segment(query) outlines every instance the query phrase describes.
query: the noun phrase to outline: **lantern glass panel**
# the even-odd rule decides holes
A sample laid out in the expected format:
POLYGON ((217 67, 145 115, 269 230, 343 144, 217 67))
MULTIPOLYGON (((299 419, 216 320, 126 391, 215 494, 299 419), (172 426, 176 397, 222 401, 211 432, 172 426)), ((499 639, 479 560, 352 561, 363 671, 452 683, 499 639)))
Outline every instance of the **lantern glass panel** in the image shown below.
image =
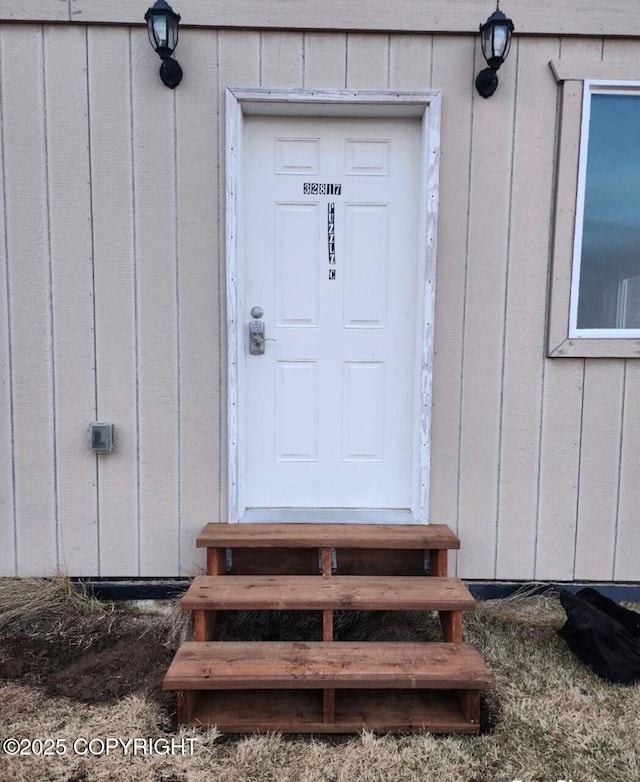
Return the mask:
POLYGON ((157 48, 172 48, 169 42, 167 17, 163 15, 153 15, 153 32, 157 48))
POLYGON ((490 27, 486 28, 488 29, 482 31, 481 41, 482 49, 482 54, 487 61, 491 55, 491 40, 492 36, 490 27))
POLYGON ((492 55, 492 28, 490 27, 482 31, 481 38, 481 43, 483 55, 487 61, 492 55))
POLYGON ((149 40, 152 47, 155 51, 157 48, 157 44, 155 40, 154 32, 153 27, 153 17, 150 17, 147 21, 147 28, 149 40))
POLYGON ((167 44, 168 48, 170 48, 172 52, 176 48, 178 41, 178 21, 172 15, 166 18, 168 27, 167 32, 168 43, 167 44))
POLYGON ((504 25, 498 25, 493 28, 493 48, 492 55, 501 59, 504 59, 508 42, 508 28, 504 25))

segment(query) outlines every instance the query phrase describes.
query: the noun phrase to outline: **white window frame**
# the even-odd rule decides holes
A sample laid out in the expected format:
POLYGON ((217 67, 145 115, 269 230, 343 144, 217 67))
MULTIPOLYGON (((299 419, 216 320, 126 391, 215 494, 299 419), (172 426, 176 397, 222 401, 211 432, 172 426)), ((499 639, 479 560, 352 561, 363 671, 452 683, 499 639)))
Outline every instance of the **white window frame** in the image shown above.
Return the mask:
POLYGON ((640 87, 640 63, 612 63, 594 61, 581 56, 575 59, 570 57, 550 61, 549 66, 559 86, 559 103, 560 111, 556 168, 554 221, 551 239, 551 268, 549 298, 549 307, 547 313, 547 355, 551 358, 640 358, 640 338, 613 336, 584 337, 576 338, 570 334, 570 314, 574 251, 578 197, 578 183, 585 81, 611 88, 632 89, 640 87))
POLYGON ((574 245, 572 264, 572 276, 570 306, 569 339, 617 339, 640 338, 640 329, 616 328, 578 328, 577 324, 579 291, 581 268, 585 197, 591 106, 592 95, 603 94, 631 95, 640 98, 640 82, 600 80, 591 79, 584 81, 580 147, 574 245))
POLYGON ((611 62, 594 60, 583 55, 570 55, 559 60, 551 60, 549 66, 559 86, 559 115, 553 231, 551 238, 551 268, 549 296, 549 307, 547 311, 547 355, 551 358, 640 358, 640 338, 628 337, 571 337, 569 331, 572 276, 578 192, 578 176, 585 81, 632 89, 640 85, 640 62, 611 62))

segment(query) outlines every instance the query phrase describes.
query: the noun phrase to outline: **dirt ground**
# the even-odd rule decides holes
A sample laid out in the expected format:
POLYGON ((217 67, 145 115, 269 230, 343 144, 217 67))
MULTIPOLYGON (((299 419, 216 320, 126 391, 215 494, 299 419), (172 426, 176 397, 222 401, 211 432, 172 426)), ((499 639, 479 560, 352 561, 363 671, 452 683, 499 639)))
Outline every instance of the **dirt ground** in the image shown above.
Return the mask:
POLYGON ((0 679, 42 688, 51 696, 62 696, 86 703, 110 703, 132 693, 150 697, 169 709, 171 694, 162 692, 162 679, 172 657, 172 651, 164 647, 150 620, 145 617, 131 617, 123 613, 115 631, 87 646, 72 647, 50 638, 30 638, 19 635, 0 638, 0 679))

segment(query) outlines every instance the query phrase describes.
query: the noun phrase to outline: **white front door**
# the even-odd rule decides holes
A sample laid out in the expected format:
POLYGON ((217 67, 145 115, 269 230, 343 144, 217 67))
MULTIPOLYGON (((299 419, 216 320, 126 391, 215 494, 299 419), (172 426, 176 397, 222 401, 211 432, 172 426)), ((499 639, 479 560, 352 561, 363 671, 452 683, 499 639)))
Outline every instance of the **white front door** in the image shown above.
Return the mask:
POLYGON ((419 230, 421 127, 419 119, 253 117, 245 117, 242 157, 239 318, 245 322, 240 348, 239 404, 241 408, 239 471, 245 508, 410 509, 419 441, 420 374, 422 313, 420 307, 419 230), (252 319, 264 323, 264 354, 250 352, 250 325, 252 319), (263 317, 251 316, 252 308, 261 308, 263 317))

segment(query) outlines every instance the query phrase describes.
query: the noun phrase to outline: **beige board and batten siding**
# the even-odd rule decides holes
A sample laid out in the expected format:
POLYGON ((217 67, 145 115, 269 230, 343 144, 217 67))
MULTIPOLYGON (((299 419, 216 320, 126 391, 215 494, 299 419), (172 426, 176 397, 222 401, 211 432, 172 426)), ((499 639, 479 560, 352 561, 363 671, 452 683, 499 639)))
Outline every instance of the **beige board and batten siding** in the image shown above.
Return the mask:
POLYGON ((564 58, 623 59, 640 55, 640 42, 598 38, 520 37, 501 72, 498 92, 487 102, 474 93, 473 78, 482 64, 476 35, 184 29, 178 55, 186 76, 177 91, 166 90, 157 77, 158 61, 141 26, 75 25, 4 24, 0 30, 2 150, 0 381, 0 572, 4 575, 50 574, 59 568, 74 575, 149 576, 192 574, 201 563, 193 541, 203 522, 225 518, 227 477, 226 386, 224 86, 346 89, 441 89, 443 98, 432 430, 431 519, 456 529, 463 543, 455 568, 466 579, 637 579, 640 539, 637 534, 640 371, 632 359, 546 359, 546 309, 552 223, 555 144, 562 91, 547 63, 564 58), (116 451, 96 458, 88 448, 87 426, 92 419, 116 424, 116 451))

